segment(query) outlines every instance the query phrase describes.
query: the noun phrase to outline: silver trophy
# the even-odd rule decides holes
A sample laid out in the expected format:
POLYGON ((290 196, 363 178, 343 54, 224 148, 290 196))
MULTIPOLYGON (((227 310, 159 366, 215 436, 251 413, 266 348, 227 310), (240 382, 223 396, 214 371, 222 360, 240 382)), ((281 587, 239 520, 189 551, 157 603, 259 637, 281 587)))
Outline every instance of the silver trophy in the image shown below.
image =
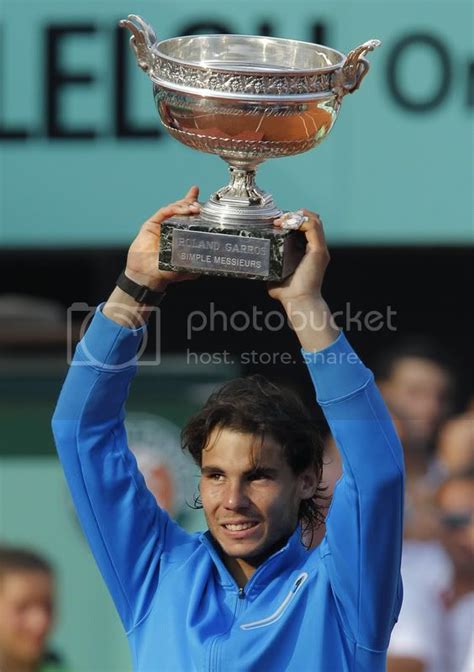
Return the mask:
POLYGON ((282 215, 272 196, 258 187, 255 178, 258 165, 267 159, 293 155, 308 151, 320 143, 328 134, 335 122, 344 96, 356 91, 370 66, 364 55, 381 44, 378 40, 369 40, 346 55, 328 47, 294 40, 255 36, 227 35, 193 35, 158 41, 152 27, 139 16, 130 15, 119 23, 133 33, 130 41, 139 65, 152 79, 155 103, 162 123, 170 135, 189 147, 219 156, 229 164, 230 184, 215 192, 202 206, 198 215, 171 218, 161 225, 159 264, 160 269, 278 281, 292 273, 304 252, 304 236, 299 232, 275 228, 272 221, 282 215))

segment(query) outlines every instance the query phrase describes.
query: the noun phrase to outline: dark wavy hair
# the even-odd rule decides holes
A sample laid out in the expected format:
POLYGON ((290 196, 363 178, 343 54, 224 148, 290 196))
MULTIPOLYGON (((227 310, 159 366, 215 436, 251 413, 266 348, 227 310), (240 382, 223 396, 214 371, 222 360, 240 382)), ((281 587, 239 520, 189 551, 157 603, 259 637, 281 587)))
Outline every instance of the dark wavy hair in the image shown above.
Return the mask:
MULTIPOLYGON (((321 486, 321 478, 323 466, 323 443, 318 428, 300 399, 290 390, 278 387, 259 374, 248 377, 236 379, 225 384, 210 396, 203 408, 189 419, 182 432, 182 448, 189 452, 197 466, 201 467, 202 453, 214 428, 224 428, 251 434, 262 439, 266 436, 272 437, 282 448, 287 463, 295 475, 299 475, 308 468, 312 467, 319 476, 319 485, 314 497, 300 501, 299 518, 303 539, 309 539, 310 546, 315 531, 324 521, 324 514, 321 500, 326 500, 325 487, 321 486)), ((203 508, 198 496, 194 504, 194 508, 203 508)))
POLYGON ((53 576, 54 572, 52 565, 45 558, 28 548, 19 547, 0 544, 0 579, 5 575, 9 573, 18 572, 40 571, 53 576))

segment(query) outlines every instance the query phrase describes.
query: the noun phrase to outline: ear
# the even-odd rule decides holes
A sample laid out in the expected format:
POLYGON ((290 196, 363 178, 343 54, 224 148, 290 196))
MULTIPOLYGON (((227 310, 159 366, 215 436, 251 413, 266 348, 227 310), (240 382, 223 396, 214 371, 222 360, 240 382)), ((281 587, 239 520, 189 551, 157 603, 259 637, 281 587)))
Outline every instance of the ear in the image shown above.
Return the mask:
POLYGON ((320 481, 320 475, 312 466, 300 474, 298 478, 299 482, 298 487, 299 492, 298 493, 302 500, 307 499, 314 497, 317 491, 320 481))

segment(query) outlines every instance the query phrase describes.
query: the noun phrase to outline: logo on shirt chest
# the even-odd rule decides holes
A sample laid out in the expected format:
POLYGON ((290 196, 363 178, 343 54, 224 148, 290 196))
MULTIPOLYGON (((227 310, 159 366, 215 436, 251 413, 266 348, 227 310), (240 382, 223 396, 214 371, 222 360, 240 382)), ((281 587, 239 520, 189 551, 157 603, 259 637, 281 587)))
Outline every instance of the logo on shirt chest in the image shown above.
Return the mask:
POLYGON ((276 610, 270 615, 268 617, 240 625, 240 628, 245 631, 257 629, 271 625, 281 619, 284 614, 307 579, 308 577, 308 573, 303 571, 294 582, 291 589, 285 598, 276 610))

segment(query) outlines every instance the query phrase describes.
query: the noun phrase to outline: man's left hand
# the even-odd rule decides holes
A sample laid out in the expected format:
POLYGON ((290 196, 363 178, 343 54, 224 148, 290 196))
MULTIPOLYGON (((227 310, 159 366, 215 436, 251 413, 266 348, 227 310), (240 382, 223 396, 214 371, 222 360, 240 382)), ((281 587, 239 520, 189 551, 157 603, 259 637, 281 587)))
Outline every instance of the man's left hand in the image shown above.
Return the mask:
MULTIPOLYGON (((324 276, 330 257, 325 239, 322 222, 318 214, 304 209, 297 212, 306 218, 298 230, 305 234, 306 240, 306 251, 295 271, 283 281, 278 283, 274 282, 268 283, 268 290, 271 297, 281 301, 283 305, 289 302, 293 302, 308 298, 315 299, 321 299, 321 290, 324 276)), ((285 216, 274 221, 275 227, 284 228, 285 216)))

